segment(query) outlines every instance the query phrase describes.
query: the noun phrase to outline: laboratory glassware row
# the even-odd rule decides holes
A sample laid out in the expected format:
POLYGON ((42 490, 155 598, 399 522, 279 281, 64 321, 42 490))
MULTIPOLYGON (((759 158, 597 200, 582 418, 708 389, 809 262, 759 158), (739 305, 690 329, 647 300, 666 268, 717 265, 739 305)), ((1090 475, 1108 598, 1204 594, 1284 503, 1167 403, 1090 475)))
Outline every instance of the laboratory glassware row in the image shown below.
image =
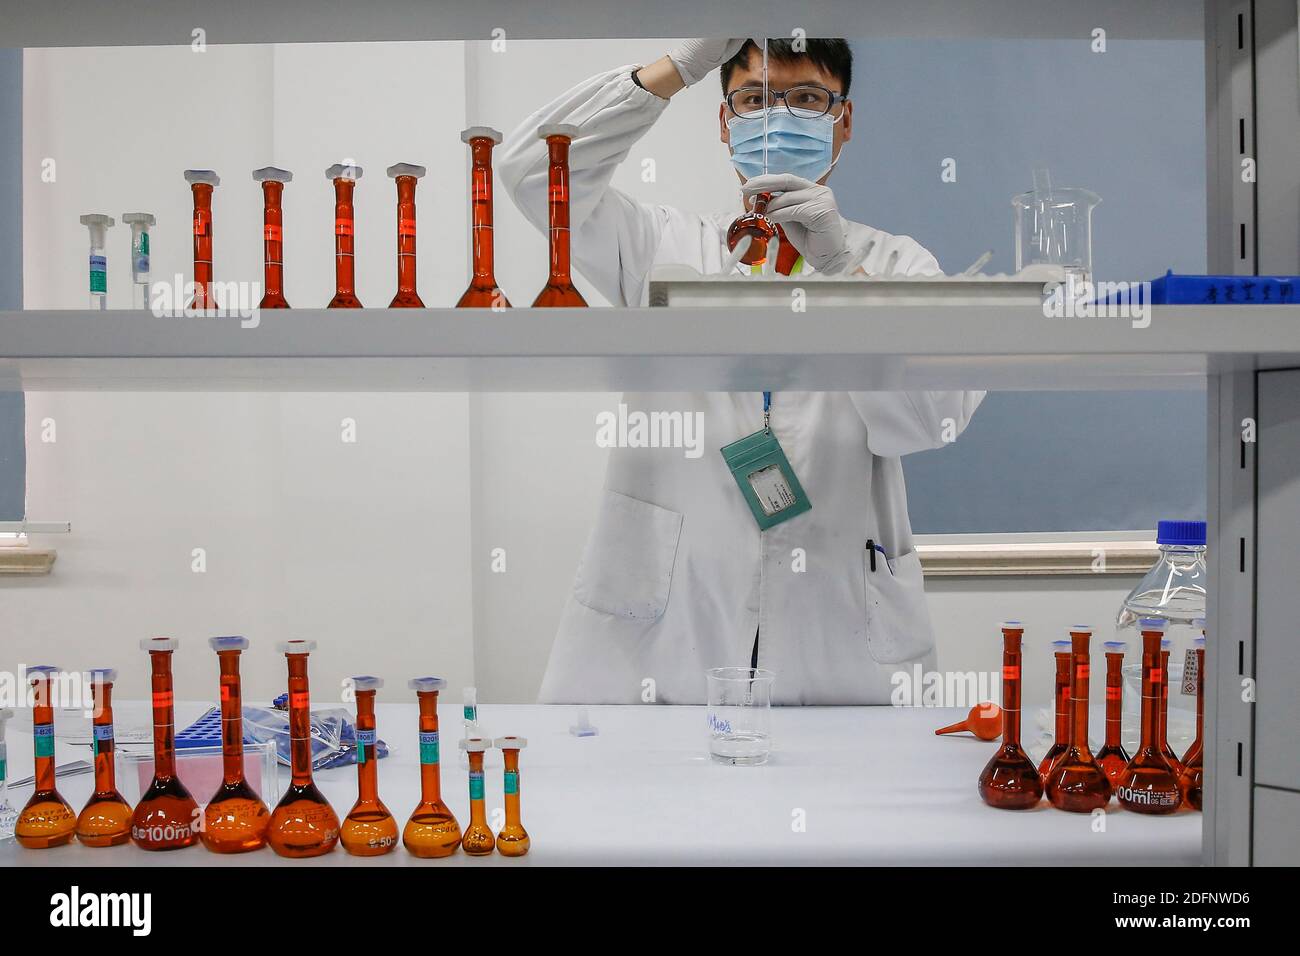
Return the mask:
MULTIPOLYGON (((471 150, 472 278, 456 307, 506 309, 512 305, 499 287, 494 274, 492 148, 503 140, 501 132, 488 127, 470 127, 460 134, 471 150)), ((546 284, 532 303, 533 307, 585 307, 587 303, 572 282, 570 263, 568 149, 579 128, 566 123, 539 126, 538 136, 546 142, 548 154, 549 275, 546 284)), ((354 191, 364 171, 359 165, 339 163, 324 171, 334 188, 335 293, 327 308, 363 308, 355 290, 354 191)), ((416 184, 427 172, 423 166, 399 162, 385 171, 395 181, 397 193, 397 290, 388 308, 424 308, 416 287, 416 184)), ((251 172, 263 191, 264 284, 259 309, 289 309, 284 290, 282 190, 294 178, 291 171, 269 166, 251 172)), ((213 292, 213 194, 221 179, 213 169, 184 170, 193 198, 193 298, 187 306, 191 311, 210 311, 219 308, 213 292)), ((89 304, 93 311, 107 308, 107 229, 116 224, 111 216, 96 213, 79 217, 89 232, 89 304)), ((148 308, 150 280, 150 227, 157 223, 152 213, 123 213, 122 221, 131 225, 133 307, 148 308)))
POLYGON ((1138 623, 1142 642, 1141 737, 1137 752, 1130 757, 1121 743, 1123 642, 1106 642, 1105 744, 1094 756, 1088 740, 1091 629, 1080 625, 1070 628, 1069 649, 1055 652, 1055 742, 1036 766, 1020 743, 1022 624, 1012 620, 1001 625, 1003 644, 1001 728, 1002 744, 978 777, 978 790, 985 804, 1002 809, 1020 810, 1034 808, 1044 796, 1057 809, 1089 813, 1106 807, 1113 795, 1122 808, 1141 814, 1171 814, 1183 806, 1200 811, 1203 791, 1203 710, 1205 659, 1203 628, 1195 649, 1196 737, 1180 760, 1167 742, 1169 651, 1162 649, 1166 621, 1149 616, 1138 623))
MULTIPOLYGON (((56 789, 52 686, 57 669, 46 664, 26 669, 33 692, 35 791, 17 817, 13 835, 23 847, 41 849, 67 844, 74 838, 91 848, 133 843, 145 850, 177 850, 200 842, 210 851, 225 854, 253 851, 268 845, 279 855, 292 858, 315 857, 332 851, 339 842, 353 856, 378 856, 394 850, 398 841, 398 825, 378 794, 375 698, 384 681, 368 676, 351 678, 356 704, 356 756, 359 798, 342 822, 313 781, 307 660, 316 642, 291 639, 276 645, 287 659, 291 783, 272 811, 246 779, 244 767, 240 658, 248 639, 232 635, 208 640, 219 660, 223 781, 202 809, 182 782, 176 768, 172 674, 173 638, 154 638, 141 641, 151 661, 154 768, 153 781, 133 809, 120 793, 115 783, 112 692, 116 671, 98 668, 87 673, 94 698, 93 724, 94 792, 78 815, 56 789)), ((463 832, 441 795, 437 696, 446 683, 437 677, 419 677, 408 681, 418 698, 421 798, 401 833, 402 844, 414 857, 445 858, 460 848, 470 855, 523 856, 531 844, 520 817, 519 754, 527 739, 510 735, 493 739, 471 736, 459 741, 469 763, 470 822, 463 832), (503 752, 505 821, 494 837, 485 813, 484 752, 495 747, 503 752)), ((3 722, 13 711, 0 711, 0 749, 3 745, 3 722)))

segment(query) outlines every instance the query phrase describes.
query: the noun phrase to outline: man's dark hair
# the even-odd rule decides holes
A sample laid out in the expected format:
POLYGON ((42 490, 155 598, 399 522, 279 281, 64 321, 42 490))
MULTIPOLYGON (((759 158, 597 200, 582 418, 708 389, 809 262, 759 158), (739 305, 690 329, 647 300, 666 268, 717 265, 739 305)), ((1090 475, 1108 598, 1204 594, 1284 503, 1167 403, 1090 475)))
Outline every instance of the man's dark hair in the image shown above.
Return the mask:
MULTIPOLYGON (((843 95, 848 96, 852 74, 852 51, 847 41, 839 38, 817 39, 806 39, 799 41, 804 48, 800 53, 793 49, 795 39, 768 39, 768 55, 770 60, 786 64, 806 59, 817 67, 840 81, 843 95)), ((731 76, 736 68, 748 65, 751 54, 757 54, 761 59, 762 47, 749 38, 737 54, 723 64, 720 71, 723 94, 727 93, 731 76)))

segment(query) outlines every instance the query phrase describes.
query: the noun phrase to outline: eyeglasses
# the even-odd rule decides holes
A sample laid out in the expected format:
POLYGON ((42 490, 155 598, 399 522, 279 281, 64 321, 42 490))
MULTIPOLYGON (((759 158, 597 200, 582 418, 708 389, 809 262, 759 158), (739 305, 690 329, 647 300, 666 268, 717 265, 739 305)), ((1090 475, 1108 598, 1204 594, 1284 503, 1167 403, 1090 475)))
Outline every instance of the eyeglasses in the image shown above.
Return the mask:
POLYGON ((793 115, 802 118, 816 118, 827 114, 836 104, 844 102, 847 98, 844 94, 836 93, 815 85, 793 87, 784 91, 769 89, 765 103, 762 86, 741 87, 725 95, 725 102, 734 115, 741 117, 759 117, 765 109, 775 109, 779 103, 793 115))

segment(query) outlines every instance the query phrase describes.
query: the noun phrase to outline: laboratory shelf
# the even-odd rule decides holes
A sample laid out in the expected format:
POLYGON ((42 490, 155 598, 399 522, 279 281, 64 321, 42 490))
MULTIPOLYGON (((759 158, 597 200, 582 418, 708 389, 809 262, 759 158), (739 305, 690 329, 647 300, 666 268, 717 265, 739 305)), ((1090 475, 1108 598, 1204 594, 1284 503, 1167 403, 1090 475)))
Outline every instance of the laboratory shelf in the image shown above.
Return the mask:
MULTIPOLYGON (((612 864, 742 864, 1197 865, 1201 862, 1202 814, 1185 810, 1169 817, 1144 817, 1109 806, 1102 832, 1091 815, 1057 812, 1044 803, 1034 811, 1012 812, 990 809, 979 800, 975 782, 996 745, 967 737, 936 737, 932 730, 966 716, 966 708, 792 707, 773 709, 773 756, 764 767, 727 767, 709 761, 704 708, 691 706, 592 706, 588 714, 599 735, 577 739, 567 732, 578 714, 572 705, 481 705, 480 722, 485 734, 524 734, 530 743, 521 755, 522 821, 533 842, 528 856, 417 860, 400 848, 383 857, 358 859, 340 849, 314 860, 284 860, 268 850, 222 858, 199 847, 155 854, 130 846, 94 850, 78 845, 38 851, 0 843, 0 866, 384 866, 423 867, 612 864)), ((377 706, 378 732, 391 751, 379 764, 380 795, 401 823, 418 802, 419 776, 416 706, 396 703, 377 706)), ((442 795, 463 827, 468 818, 467 771, 458 765, 455 747, 443 746, 442 795)), ((341 817, 356 801, 356 769, 345 767, 315 774, 316 781, 341 817)), ((485 772, 488 815, 503 804, 500 752, 491 752, 485 772)), ((31 738, 10 725, 10 767, 31 767, 31 738)), ((92 790, 90 777, 60 778, 59 791, 78 810, 92 790)), ((461 708, 445 704, 439 709, 444 741, 456 739, 461 708)), ((86 758, 88 749, 57 742, 57 762, 86 758)), ((203 713, 207 704, 177 703, 179 725, 203 713)), ((10 792, 17 804, 31 793, 26 788, 10 792)), ((118 702, 119 724, 128 709, 118 702)))
POLYGON ((158 318, 144 311, 0 311, 0 390, 263 391, 591 391, 928 389, 949 388, 1034 389, 1200 388, 1208 374, 1300 366, 1300 306, 1208 307, 1156 306, 1146 328, 1135 328, 1129 319, 1049 319, 1034 307, 884 305, 812 308, 803 314, 775 308, 576 309, 492 311, 442 309, 267 311, 253 328, 237 317, 158 318))
POLYGON ((641 4, 597 0, 553 0, 541 5, 508 0, 369 0, 365 4, 321 3, 315 0, 169 0, 164 4, 153 0, 62 0, 24 5, 22 15, 5 16, 7 47, 191 45, 193 31, 201 27, 209 44, 351 41, 635 38, 751 35, 788 36, 798 27, 808 36, 1085 37, 1101 22, 1113 38, 1200 39, 1204 16, 1199 3, 1132 4, 1130 0, 1037 0, 1033 3, 999 0, 960 3, 918 4, 913 0, 824 0, 792 10, 785 0, 751 0, 742 7, 702 4, 695 0, 658 0, 651 18, 641 4))

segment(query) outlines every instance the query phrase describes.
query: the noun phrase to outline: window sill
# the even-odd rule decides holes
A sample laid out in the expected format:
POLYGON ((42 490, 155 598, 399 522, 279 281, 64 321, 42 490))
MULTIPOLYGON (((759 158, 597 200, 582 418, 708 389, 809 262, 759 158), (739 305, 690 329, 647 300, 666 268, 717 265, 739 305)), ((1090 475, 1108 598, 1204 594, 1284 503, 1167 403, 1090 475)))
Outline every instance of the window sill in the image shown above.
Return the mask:
POLYGON ((50 573, 57 556, 56 550, 44 550, 21 547, 0 547, 0 575, 45 575, 50 573))

